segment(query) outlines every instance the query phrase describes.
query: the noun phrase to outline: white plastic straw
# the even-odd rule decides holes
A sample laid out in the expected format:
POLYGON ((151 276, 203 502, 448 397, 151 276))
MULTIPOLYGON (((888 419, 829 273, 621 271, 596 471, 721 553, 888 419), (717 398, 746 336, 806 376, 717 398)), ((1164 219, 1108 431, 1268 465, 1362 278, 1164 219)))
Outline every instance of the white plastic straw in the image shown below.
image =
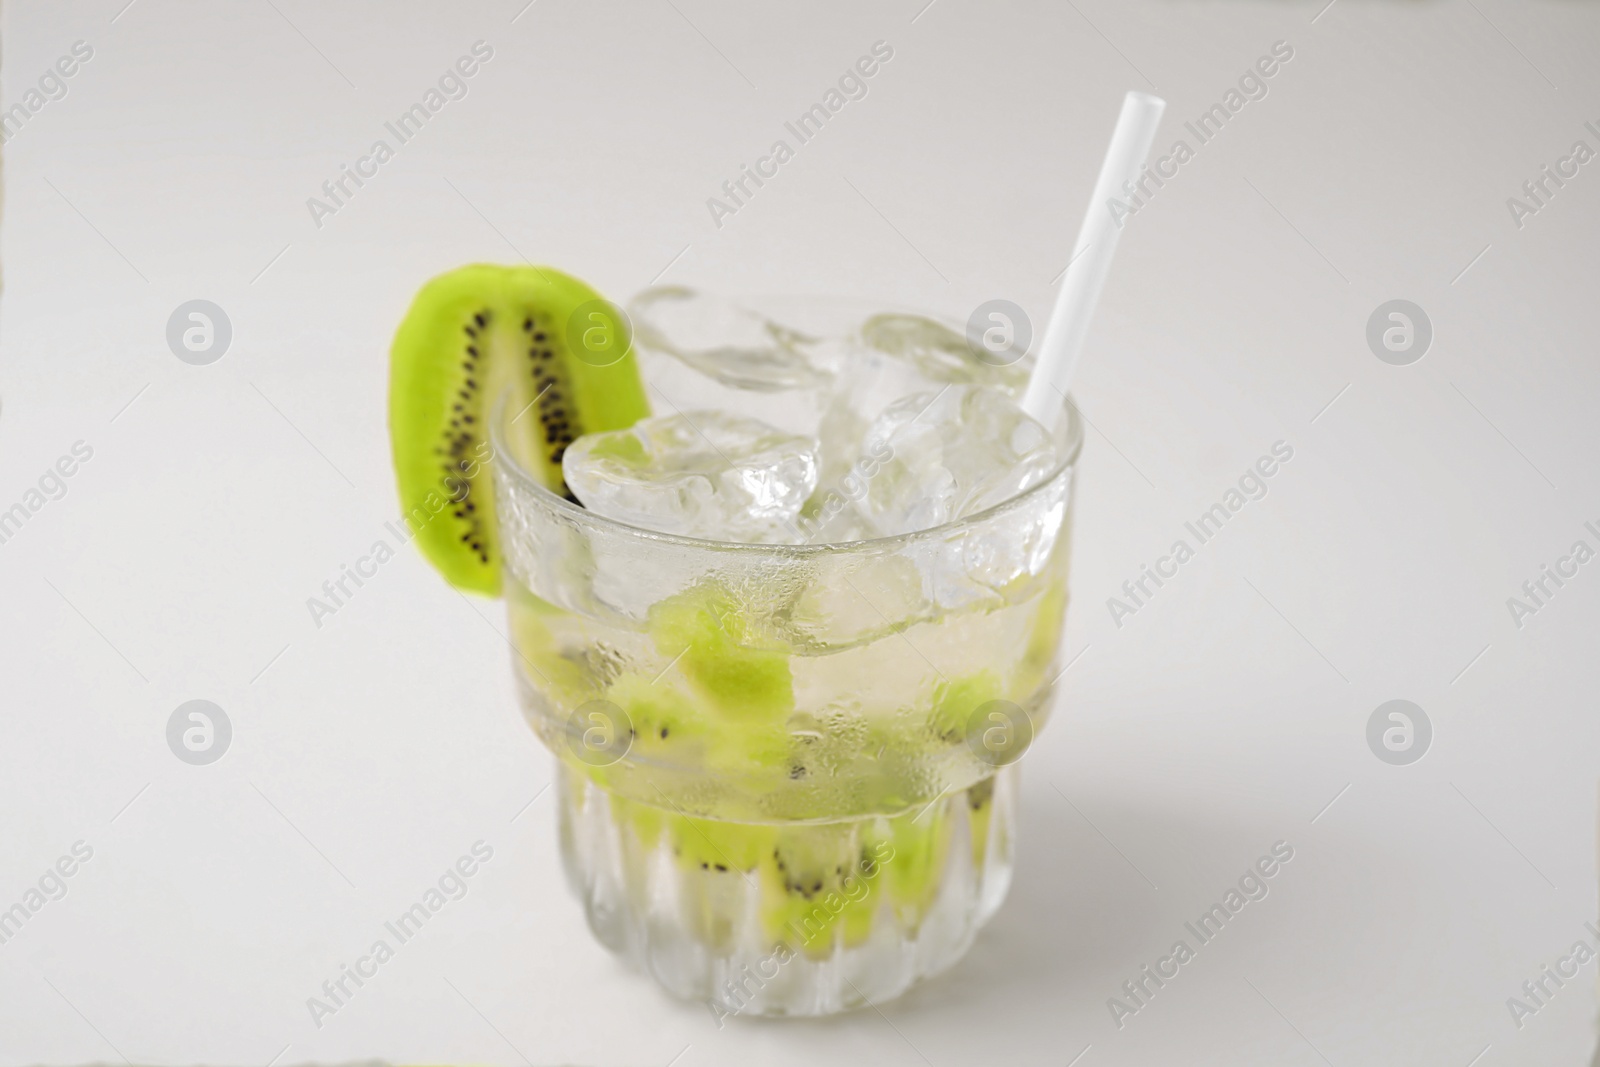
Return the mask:
POLYGON ((1039 355, 1021 405, 1027 413, 1047 426, 1054 427, 1113 258, 1122 227, 1108 203, 1114 198, 1127 202, 1123 182, 1138 180, 1166 104, 1163 99, 1140 91, 1127 93, 1045 333, 1040 343, 1039 355))

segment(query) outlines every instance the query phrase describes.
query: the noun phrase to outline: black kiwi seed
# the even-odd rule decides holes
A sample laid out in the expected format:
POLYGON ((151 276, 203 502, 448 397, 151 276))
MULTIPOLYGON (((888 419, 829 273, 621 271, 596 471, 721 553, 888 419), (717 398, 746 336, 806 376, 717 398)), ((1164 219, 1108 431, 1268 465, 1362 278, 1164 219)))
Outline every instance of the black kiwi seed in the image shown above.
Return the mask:
POLYGON ((716 863, 714 866, 717 871, 721 872, 725 872, 729 869, 724 864, 720 863, 716 863))
POLYGON ((660 737, 665 740, 668 737, 669 729, 668 727, 664 726, 660 730, 660 737))
POLYGON ((474 315, 474 323, 481 329, 487 324, 486 313, 484 312, 479 312, 474 315))

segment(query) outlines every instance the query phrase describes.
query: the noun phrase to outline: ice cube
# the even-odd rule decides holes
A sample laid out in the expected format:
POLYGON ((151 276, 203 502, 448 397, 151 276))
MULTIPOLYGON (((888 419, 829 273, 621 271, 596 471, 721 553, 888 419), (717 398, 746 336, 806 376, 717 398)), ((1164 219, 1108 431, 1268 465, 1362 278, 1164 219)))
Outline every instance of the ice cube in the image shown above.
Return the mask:
POLYGON ((820 340, 769 319, 734 302, 708 296, 684 287, 665 286, 648 289, 635 296, 627 308, 636 340, 643 347, 666 353, 726 386, 739 389, 772 392, 796 389, 813 389, 828 384, 833 370, 827 364, 827 347, 820 340))
POLYGON ((850 496, 852 487, 875 466, 863 447, 868 428, 893 403, 914 394, 936 393, 947 385, 986 384, 1017 394, 1026 383, 1027 369, 1016 366, 996 366, 981 359, 962 334, 938 320, 906 313, 878 313, 865 321, 850 342, 842 346, 838 373, 818 426, 822 449, 818 497, 808 504, 807 513, 818 510, 827 494, 850 496))
POLYGON ((855 503, 857 511, 878 536, 887 536, 930 528, 995 506, 1044 480, 1058 465, 1058 450, 1049 430, 1025 414, 1007 394, 990 386, 947 385, 937 392, 917 394, 895 401, 876 419, 865 435, 861 454, 877 458, 877 469, 855 503))
POLYGON ((818 475, 816 440, 786 433, 760 421, 706 410, 645 419, 627 430, 585 435, 573 442, 562 460, 567 484, 586 507, 604 516, 653 530, 709 539, 753 543, 781 543, 802 540, 794 524, 801 507, 815 487, 818 475))
POLYGON ((955 384, 988 384, 1016 393, 1026 384, 1029 369, 1021 362, 1008 365, 998 365, 975 351, 963 334, 940 322, 922 316, 899 313, 885 313, 871 317, 861 328, 862 339, 871 348, 888 354, 912 366, 927 380, 955 384))
POLYGON ((854 343, 843 358, 841 372, 823 406, 816 428, 821 447, 818 495, 807 507, 808 515, 823 505, 827 496, 853 498, 853 489, 861 473, 855 469, 867 462, 863 454, 864 436, 874 420, 893 402, 906 396, 940 389, 942 383, 923 376, 914 366, 879 351, 854 343))

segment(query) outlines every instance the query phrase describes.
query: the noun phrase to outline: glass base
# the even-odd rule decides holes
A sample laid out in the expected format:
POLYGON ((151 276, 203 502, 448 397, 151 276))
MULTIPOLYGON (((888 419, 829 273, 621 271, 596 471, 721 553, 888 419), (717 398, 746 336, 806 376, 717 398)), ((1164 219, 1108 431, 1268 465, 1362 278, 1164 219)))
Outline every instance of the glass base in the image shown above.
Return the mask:
POLYGON ((731 823, 691 816, 614 796, 563 762, 559 836, 566 875, 598 940, 677 997, 708 1002, 720 1026, 728 1016, 818 1016, 880 1003, 956 963, 969 948, 979 927, 999 909, 1012 879, 1018 787, 1015 765, 918 811, 824 823, 731 823))

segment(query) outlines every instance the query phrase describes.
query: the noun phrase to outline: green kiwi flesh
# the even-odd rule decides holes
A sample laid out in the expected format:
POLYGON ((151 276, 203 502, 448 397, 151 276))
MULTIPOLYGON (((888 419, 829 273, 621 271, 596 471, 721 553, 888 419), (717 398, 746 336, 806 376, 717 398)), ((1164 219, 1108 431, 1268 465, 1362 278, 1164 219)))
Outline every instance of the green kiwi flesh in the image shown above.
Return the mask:
POLYGON ((554 493, 572 498, 562 478, 561 460, 569 443, 581 434, 626 428, 650 413, 624 321, 588 284, 547 267, 510 267, 480 264, 462 267, 432 279, 417 294, 392 344, 389 412, 392 452, 403 513, 422 552, 451 584, 461 589, 497 596, 501 587, 488 424, 502 395, 508 407, 508 438, 514 457, 554 493), (598 337, 597 347, 580 347, 598 337))
POLYGON ((721 948, 730 931, 729 916, 710 905, 719 898, 717 882, 751 881, 760 888, 759 917, 764 934, 816 959, 828 956, 838 945, 855 946, 867 940, 879 913, 891 909, 899 925, 914 932, 933 908, 941 888, 946 861, 960 820, 966 823, 975 865, 983 864, 994 780, 985 779, 925 813, 913 809, 896 815, 838 823, 786 824, 741 823, 693 816, 610 794, 612 815, 648 849, 669 847, 687 885, 699 887, 684 895, 682 916, 712 948, 721 948))

